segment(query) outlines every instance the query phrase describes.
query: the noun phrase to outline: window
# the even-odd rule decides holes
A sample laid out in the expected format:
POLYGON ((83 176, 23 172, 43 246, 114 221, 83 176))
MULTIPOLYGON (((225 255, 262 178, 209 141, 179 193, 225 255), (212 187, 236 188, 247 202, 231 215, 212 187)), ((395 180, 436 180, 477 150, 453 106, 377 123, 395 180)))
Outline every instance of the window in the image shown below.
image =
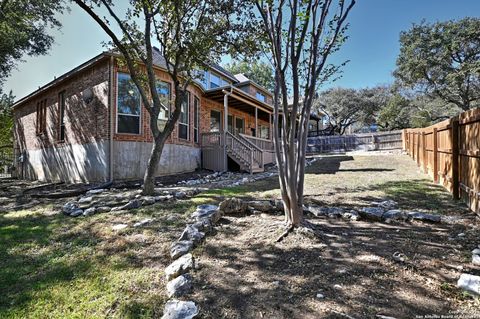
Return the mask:
POLYGON ((170 115, 171 109, 171 87, 170 83, 162 81, 157 81, 157 91, 159 95, 160 100, 163 107, 160 110, 159 115, 157 121, 157 125, 160 131, 164 130, 166 123, 170 115))
POLYGON ((220 77, 212 73, 210 73, 210 88, 216 88, 222 86, 222 81, 220 77))
POLYGON ((244 120, 245 119, 236 117, 235 120, 235 132, 238 134, 242 133, 243 134, 245 132, 244 127, 244 120))
POLYGON ((210 131, 213 132, 219 132, 222 130, 221 117, 221 113, 222 112, 213 110, 211 111, 210 120, 210 131))
POLYGON ((194 97, 194 142, 197 143, 199 142, 199 123, 200 113, 199 115, 200 107, 200 100, 196 97, 194 97))
POLYGON ((265 94, 262 93, 258 91, 256 93, 256 98, 261 101, 264 102, 266 102, 266 98, 265 94))
POLYGON ((267 126, 260 126, 260 138, 269 139, 269 127, 267 126))
POLYGON ((189 107, 190 93, 186 92, 185 98, 181 106, 181 111, 179 119, 178 130, 179 135, 178 133, 179 138, 187 140, 189 139, 189 107))
POLYGON ((136 134, 140 134, 140 95, 135 85, 128 74, 118 73, 117 90, 117 133, 136 134))
POLYGON ((232 115, 228 115, 228 122, 227 120, 228 128, 227 127, 228 131, 228 132, 233 133, 234 133, 234 132, 233 116, 232 115))
POLYGON ((45 99, 38 102, 37 101, 36 112, 36 132, 38 135, 43 134, 46 132, 46 126, 47 106, 47 100, 45 99))
POLYGON ((64 119, 65 113, 65 91, 63 91, 59 93, 58 101, 59 105, 59 131, 58 140, 60 141, 64 141, 65 139, 65 123, 64 119))

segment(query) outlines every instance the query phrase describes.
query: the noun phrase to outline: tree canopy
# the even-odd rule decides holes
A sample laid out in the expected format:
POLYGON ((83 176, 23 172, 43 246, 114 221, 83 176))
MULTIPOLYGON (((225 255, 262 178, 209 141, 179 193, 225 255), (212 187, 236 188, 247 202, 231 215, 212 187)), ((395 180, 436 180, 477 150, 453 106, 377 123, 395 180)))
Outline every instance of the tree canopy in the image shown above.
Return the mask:
POLYGON ((48 32, 51 27, 58 28, 62 25, 54 14, 65 11, 65 5, 63 1, 41 0, 0 0, 0 87, 5 79, 24 55, 36 56, 46 54, 53 43, 54 39, 48 32))
POLYGON ((14 97, 11 91, 9 94, 3 94, 2 95, 0 91, 0 149, 5 148, 13 151, 13 121, 12 106, 14 101, 14 97))
POLYGON ((242 73, 251 80, 258 84, 262 86, 271 92, 273 92, 275 86, 275 82, 273 72, 273 67, 267 63, 258 60, 250 62, 251 61, 234 61, 224 67, 230 72, 234 74, 242 73))
POLYGON ((397 67, 394 74, 400 84, 405 87, 421 91, 432 96, 438 97, 449 103, 455 104, 461 109, 466 110, 480 106, 480 18, 465 18, 457 21, 449 21, 430 24, 424 22, 414 26, 410 30, 400 33, 400 53, 397 60, 397 67))

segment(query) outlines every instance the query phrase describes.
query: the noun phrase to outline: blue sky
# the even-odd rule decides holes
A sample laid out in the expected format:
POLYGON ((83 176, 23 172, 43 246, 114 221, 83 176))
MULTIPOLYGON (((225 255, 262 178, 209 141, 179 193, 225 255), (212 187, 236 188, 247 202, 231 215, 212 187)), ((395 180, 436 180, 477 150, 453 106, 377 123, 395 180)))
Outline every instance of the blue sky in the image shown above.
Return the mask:
MULTIPOLYGON (((399 51, 398 39, 400 31, 409 29, 413 23, 418 23, 423 19, 430 22, 452 19, 457 19, 468 16, 480 17, 480 1, 476 0, 358 0, 349 18, 350 26, 349 39, 335 55, 331 58, 330 62, 350 61, 343 69, 342 78, 331 85, 358 88, 393 82, 391 74, 395 67, 395 61, 399 51)), ((14 95, 19 99, 43 85, 96 55, 103 50, 102 42, 109 40, 94 22, 83 12, 79 8, 72 6, 71 12, 60 17, 64 27, 59 31, 53 31, 56 41, 48 56, 34 57, 28 57, 18 67, 7 80, 4 87, 5 91, 13 90, 14 95)))

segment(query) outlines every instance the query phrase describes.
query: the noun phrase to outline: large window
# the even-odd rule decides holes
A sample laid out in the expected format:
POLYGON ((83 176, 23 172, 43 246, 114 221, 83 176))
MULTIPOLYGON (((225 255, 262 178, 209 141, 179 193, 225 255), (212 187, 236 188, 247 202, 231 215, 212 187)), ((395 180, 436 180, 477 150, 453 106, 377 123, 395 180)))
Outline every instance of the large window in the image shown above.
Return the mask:
POLYGON ((203 71, 197 71, 196 74, 198 80, 206 90, 220 87, 227 86, 231 84, 231 82, 227 80, 223 77, 218 74, 212 72, 207 70, 203 71))
POLYGON ((36 112, 36 133, 40 135, 40 134, 44 134, 46 132, 46 128, 47 108, 47 100, 45 99, 38 102, 37 101, 36 112))
POLYGON ((199 122, 200 116, 199 111, 200 113, 200 100, 196 97, 194 97, 194 142, 197 143, 199 142, 199 122))
POLYGON ((64 119, 65 113, 65 91, 63 91, 59 93, 58 101, 59 105, 59 129, 58 140, 60 141, 64 141, 65 137, 65 123, 64 119))
POLYGON ((189 121, 190 93, 186 92, 185 98, 181 105, 181 113, 179 118, 178 129, 178 133, 179 138, 187 140, 189 139, 189 121))
POLYGON ((170 115, 171 109, 171 87, 170 83, 162 81, 157 81, 157 92, 159 96, 162 107, 161 107, 157 121, 157 125, 160 131, 164 130, 166 123, 170 115))
POLYGON ((213 132, 219 132, 222 130, 221 117, 221 112, 219 111, 212 110, 210 116, 210 131, 213 132))
POLYGON ((140 98, 138 90, 128 74, 118 73, 117 90, 118 94, 117 103, 117 133, 136 134, 140 134, 140 98))
POLYGON ((222 86, 222 81, 220 77, 212 73, 210 75, 210 88, 216 88, 222 86))
POLYGON ((235 132, 238 134, 244 134, 245 130, 244 124, 244 120, 245 119, 236 117, 235 120, 235 132))
POLYGON ((266 102, 266 95, 258 91, 256 93, 256 98, 261 101, 264 102, 266 102))

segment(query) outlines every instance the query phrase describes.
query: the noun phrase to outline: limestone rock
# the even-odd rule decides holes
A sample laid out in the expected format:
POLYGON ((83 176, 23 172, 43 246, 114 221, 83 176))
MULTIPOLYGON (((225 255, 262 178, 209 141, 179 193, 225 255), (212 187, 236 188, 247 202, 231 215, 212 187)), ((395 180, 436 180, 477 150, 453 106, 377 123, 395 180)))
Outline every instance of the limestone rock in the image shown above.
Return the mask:
POLYGON ((97 207, 96 210, 97 213, 110 212, 112 208, 108 206, 99 206, 101 207, 97 207))
POLYGON ((246 213, 248 207, 246 203, 240 199, 236 198, 230 198, 221 202, 219 206, 220 210, 224 212, 226 214, 242 214, 246 213))
POLYGON ((143 196, 141 199, 142 206, 152 205, 156 202, 155 197, 151 196, 143 196))
POLYGON ((480 276, 477 276, 469 274, 463 273, 457 282, 457 287, 458 287, 474 295, 479 296, 480 296, 480 276))
POLYGON ((73 211, 70 214, 71 217, 77 217, 83 214, 83 210, 81 209, 77 209, 73 211))
POLYGON ((193 242, 190 240, 180 240, 173 244, 170 249, 170 254, 172 259, 177 259, 177 258, 186 254, 192 250, 193 246, 193 242))
POLYGON ((98 211, 97 210, 95 207, 91 207, 87 209, 83 212, 84 217, 85 216, 89 216, 94 214, 98 211))
POLYGON ((193 287, 192 283, 192 279, 190 275, 188 274, 184 274, 168 282, 166 287, 167 289, 167 294, 169 298, 174 297, 180 297, 186 295, 190 293, 193 287))
POLYGON ((408 220, 408 214, 400 210, 393 209, 395 210, 389 210, 383 214, 383 219, 388 222, 391 221, 404 221, 408 220))
POLYGON ((419 212, 409 212, 408 215, 409 219, 414 220, 425 222, 439 223, 441 220, 441 216, 439 215, 428 214, 419 212))
POLYGON ((147 218, 142 220, 138 222, 137 222, 132 226, 136 227, 140 227, 148 224, 152 222, 154 220, 150 218, 147 218))
POLYGON ((182 301, 175 299, 167 301, 164 308, 164 313, 161 319, 191 319, 198 315, 198 309, 194 302, 190 301, 182 301))
POLYGON ((201 241, 205 236, 205 234, 201 232, 196 228, 191 225, 187 225, 185 229, 182 233, 179 239, 179 241, 186 240, 190 240, 195 243, 197 243, 201 241))
POLYGON ((167 201, 172 199, 173 197, 172 195, 166 194, 168 195, 163 195, 155 196, 154 198, 156 202, 162 202, 167 201))
POLYGON ((200 231, 206 233, 210 232, 213 229, 211 220, 207 218, 203 218, 192 224, 192 226, 199 230, 200 231))
POLYGON ((370 203, 374 206, 377 206, 383 208, 387 210, 391 210, 395 208, 399 204, 395 201, 391 200, 386 200, 384 201, 378 202, 374 202, 370 203))
POLYGON ((380 207, 366 207, 361 209, 359 213, 362 218, 363 216, 363 218, 375 221, 381 221, 384 213, 384 209, 380 207))
POLYGON ((94 190, 90 190, 86 192, 86 196, 89 196, 103 193, 103 192, 107 190, 103 189, 92 189, 94 190))
POLYGON ((110 210, 112 211, 127 210, 136 209, 142 206, 141 202, 137 199, 135 199, 130 201, 127 204, 120 206, 115 207, 110 210))
POLYGON ((347 211, 342 214, 342 218, 344 219, 348 219, 354 221, 358 221, 360 219, 360 215, 359 214, 356 210, 351 210, 347 211))
POLYGON ((480 255, 480 248, 474 248, 476 249, 472 250, 472 254, 475 255, 480 255))
POLYGON ((472 256, 472 263, 475 265, 480 265, 480 255, 475 254, 473 255, 472 256))
POLYGON ((247 204, 247 205, 250 210, 253 210, 263 212, 273 212, 277 210, 275 206, 271 201, 267 200, 257 200, 253 201, 249 201, 247 204))
POLYGON ((186 192, 182 191, 177 191, 179 192, 176 192, 174 196, 176 197, 174 198, 181 199, 185 199, 187 196, 186 192))
POLYGON ((121 230, 122 230, 128 227, 128 225, 126 224, 117 224, 113 226, 112 225, 112 229, 116 231, 121 230))
POLYGON ((87 196, 89 197, 81 197, 78 201, 78 203, 83 204, 92 202, 93 198, 92 196, 87 196))
POLYGON ((69 215, 73 212, 79 209, 79 207, 77 203, 75 202, 68 202, 62 206, 62 211, 65 215, 69 215))
POLYGON ((212 205, 200 205, 194 213, 190 216, 198 221, 206 218, 212 221, 212 223, 216 223, 221 217, 221 212, 218 208, 218 206, 212 205))
POLYGON ((173 262, 168 266, 166 267, 165 271, 166 279, 169 280, 173 279, 185 273, 186 273, 193 268, 194 264, 193 257, 191 253, 189 253, 182 256, 173 262))

